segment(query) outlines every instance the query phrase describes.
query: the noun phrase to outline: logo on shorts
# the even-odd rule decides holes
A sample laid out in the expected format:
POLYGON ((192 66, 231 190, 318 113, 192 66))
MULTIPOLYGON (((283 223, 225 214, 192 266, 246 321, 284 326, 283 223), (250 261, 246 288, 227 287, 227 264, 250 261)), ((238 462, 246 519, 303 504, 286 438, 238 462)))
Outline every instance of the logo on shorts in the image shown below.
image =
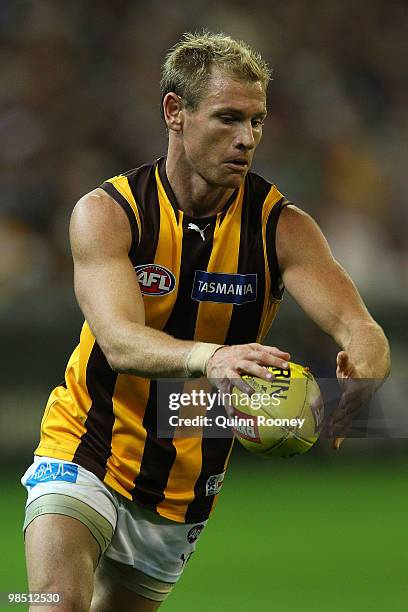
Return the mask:
POLYGON ((198 525, 196 525, 190 529, 187 535, 187 539, 190 544, 194 543, 196 541, 204 527, 203 523, 198 525))
POLYGON ((145 264, 137 266, 135 268, 142 294, 144 295, 157 296, 168 294, 174 290, 176 282, 175 276, 168 270, 162 266, 154 264, 145 264))
POLYGON ((213 475, 209 477, 206 483, 206 496, 210 496, 218 494, 221 489, 224 480, 225 472, 219 474, 213 475))
POLYGON ((31 487, 33 487, 40 483, 49 482, 62 481, 74 483, 77 481, 78 473, 78 466, 70 463, 42 462, 37 467, 34 473, 27 479, 26 484, 31 487))

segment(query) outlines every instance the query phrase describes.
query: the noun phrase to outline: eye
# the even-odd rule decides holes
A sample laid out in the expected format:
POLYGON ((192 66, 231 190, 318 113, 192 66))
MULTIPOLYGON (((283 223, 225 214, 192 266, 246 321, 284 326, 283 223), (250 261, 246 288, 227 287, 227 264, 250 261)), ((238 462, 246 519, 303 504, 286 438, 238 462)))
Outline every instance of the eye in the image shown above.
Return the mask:
POLYGON ((264 119, 255 119, 253 120, 252 121, 252 126, 256 128, 261 127, 264 125, 264 119))
POLYGON ((231 116, 225 115, 221 115, 220 118, 221 122, 225 124, 231 124, 236 120, 231 116))

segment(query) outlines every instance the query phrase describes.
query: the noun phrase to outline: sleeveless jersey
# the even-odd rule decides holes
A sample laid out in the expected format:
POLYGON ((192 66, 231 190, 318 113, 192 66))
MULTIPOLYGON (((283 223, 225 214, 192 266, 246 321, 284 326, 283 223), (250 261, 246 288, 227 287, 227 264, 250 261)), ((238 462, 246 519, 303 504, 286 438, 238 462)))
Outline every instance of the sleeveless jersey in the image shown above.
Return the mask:
MULTIPOLYGON (((276 187, 254 173, 249 173, 240 188, 235 191, 221 212, 205 219, 190 218, 179 209, 165 172, 165 157, 157 161, 108 180, 101 187, 126 211, 132 231, 132 241, 129 256, 138 278, 144 301, 147 325, 165 332, 177 338, 224 344, 239 344, 263 340, 271 324, 283 297, 275 247, 276 226, 282 207, 288 203, 276 187)), ((191 523, 206 520, 213 507, 220 486, 207 486, 222 481, 232 447, 232 439, 199 437, 164 439, 157 436, 157 383, 141 377, 113 372, 86 322, 82 329, 79 342, 68 363, 64 381, 51 392, 42 421, 40 443, 35 453, 75 462, 89 470, 117 492, 174 521, 191 523)))

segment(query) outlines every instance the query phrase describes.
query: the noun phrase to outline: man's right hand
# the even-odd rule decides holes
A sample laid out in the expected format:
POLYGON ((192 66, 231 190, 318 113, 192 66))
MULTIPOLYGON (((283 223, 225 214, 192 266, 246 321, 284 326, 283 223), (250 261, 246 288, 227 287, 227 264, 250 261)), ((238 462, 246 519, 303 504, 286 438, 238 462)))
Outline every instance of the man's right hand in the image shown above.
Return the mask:
POLYGON ((210 382, 225 393, 230 393, 233 386, 235 386, 243 392, 249 394, 253 392, 253 388, 244 381, 241 377, 243 375, 251 375, 268 381, 272 380, 275 376, 266 368, 271 366, 286 369, 290 358, 290 354, 281 350, 276 347, 272 347, 256 343, 239 345, 225 346, 218 349, 207 362, 206 371, 206 375, 210 382))

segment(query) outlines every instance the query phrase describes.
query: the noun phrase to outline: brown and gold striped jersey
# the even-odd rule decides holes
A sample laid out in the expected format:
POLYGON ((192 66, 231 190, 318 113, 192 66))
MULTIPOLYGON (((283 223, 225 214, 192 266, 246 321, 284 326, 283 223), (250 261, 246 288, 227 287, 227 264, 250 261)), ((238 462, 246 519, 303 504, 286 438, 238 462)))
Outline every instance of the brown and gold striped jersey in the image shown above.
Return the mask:
MULTIPOLYGON (((275 233, 280 211, 287 202, 276 187, 254 173, 249 173, 240 188, 235 191, 221 212, 208 218, 191 218, 179 209, 165 172, 165 157, 153 163, 107 180, 101 187, 126 211, 132 231, 132 241, 129 256, 138 278, 144 301, 147 325, 179 338, 224 344, 238 344, 262 340, 271 325, 282 298, 282 292, 275 248, 275 233)), ((208 483, 221 482, 232 447, 232 440, 200 436, 188 438, 160 438, 157 434, 157 383, 137 376, 117 373, 112 370, 86 322, 82 329, 79 343, 68 362, 64 383, 52 390, 42 422, 40 443, 35 453, 75 462, 89 470, 119 493, 174 521, 190 523, 205 520, 213 508, 219 486, 209 487, 208 483)))

